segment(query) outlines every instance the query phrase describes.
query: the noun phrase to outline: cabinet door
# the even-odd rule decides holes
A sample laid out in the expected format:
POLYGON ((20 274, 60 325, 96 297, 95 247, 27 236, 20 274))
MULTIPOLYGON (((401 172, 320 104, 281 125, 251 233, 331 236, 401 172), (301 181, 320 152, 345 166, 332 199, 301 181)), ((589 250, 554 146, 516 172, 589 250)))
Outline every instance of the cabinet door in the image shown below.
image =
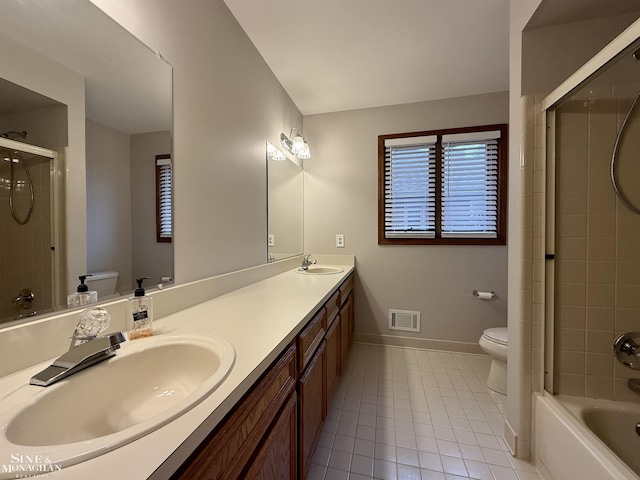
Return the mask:
POLYGON ((325 389, 325 377, 326 343, 324 340, 316 353, 301 376, 298 385, 299 436, 298 441, 300 477, 305 479, 321 431, 326 411, 325 400, 326 396, 325 389))
POLYGON ((340 311, 341 321, 341 363, 343 370, 348 355, 351 341, 353 334, 353 296, 349 295, 346 301, 343 305, 340 311))
POLYGON ((297 473, 297 428, 296 393, 293 392, 263 444, 243 478, 248 479, 271 480, 295 480, 297 473))
POLYGON ((326 334, 326 390, 327 398, 326 402, 327 408, 329 407, 333 392, 340 372, 341 364, 341 351, 340 347, 341 325, 341 318, 338 313, 333 321, 326 334))
POLYGON ((242 478, 241 473, 246 467, 282 407, 295 389, 296 367, 296 348, 292 345, 286 351, 238 404, 218 428, 209 435, 189 458, 171 478, 175 480, 233 480, 242 478))

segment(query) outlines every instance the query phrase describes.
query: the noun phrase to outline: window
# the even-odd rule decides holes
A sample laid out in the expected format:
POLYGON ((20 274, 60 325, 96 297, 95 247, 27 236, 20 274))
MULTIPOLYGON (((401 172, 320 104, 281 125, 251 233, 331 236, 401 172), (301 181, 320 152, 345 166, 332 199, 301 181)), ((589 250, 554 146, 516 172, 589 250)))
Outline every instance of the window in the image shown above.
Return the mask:
POLYGON ((157 242, 172 242, 172 164, 170 155, 156 155, 155 160, 156 164, 155 168, 156 172, 156 222, 157 242))
POLYGON ((379 244, 506 244, 506 206, 507 126, 502 124, 437 131, 378 136, 379 164, 379 244))

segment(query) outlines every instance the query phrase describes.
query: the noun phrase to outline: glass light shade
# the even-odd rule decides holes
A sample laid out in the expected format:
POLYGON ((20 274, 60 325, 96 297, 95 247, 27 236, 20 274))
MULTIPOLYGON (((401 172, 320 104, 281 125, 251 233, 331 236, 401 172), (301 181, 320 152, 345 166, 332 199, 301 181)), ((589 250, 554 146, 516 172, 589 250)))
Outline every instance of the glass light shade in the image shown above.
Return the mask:
POLYGON ((310 150, 308 145, 305 141, 303 151, 297 155, 298 158, 303 160, 312 158, 311 157, 310 152, 310 150))
POLYGON ((268 157, 274 160, 278 161, 282 161, 286 159, 285 155, 272 144, 269 142, 267 142, 267 151, 268 157))
POLYGON ((305 143, 304 140, 302 136, 298 135, 293 139, 293 143, 292 148, 291 150, 293 154, 298 155, 304 151, 304 147, 305 143))

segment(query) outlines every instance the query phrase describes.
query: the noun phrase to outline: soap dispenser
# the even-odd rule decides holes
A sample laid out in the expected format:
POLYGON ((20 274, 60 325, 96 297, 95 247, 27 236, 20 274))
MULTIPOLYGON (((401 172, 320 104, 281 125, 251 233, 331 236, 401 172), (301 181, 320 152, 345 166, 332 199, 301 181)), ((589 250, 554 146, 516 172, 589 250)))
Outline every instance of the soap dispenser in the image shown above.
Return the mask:
POLYGON ((145 291, 142 285, 143 280, 150 278, 148 277, 136 278, 137 286, 133 297, 129 298, 129 314, 128 318, 129 326, 129 340, 147 337, 153 335, 152 325, 153 319, 153 306, 151 297, 145 295, 145 291))
POLYGON ((87 305, 91 303, 95 303, 98 301, 97 292, 95 291, 89 291, 88 287, 85 283, 86 277, 91 275, 80 275, 79 277, 80 283, 77 288, 77 291, 68 295, 67 300, 67 306, 70 308, 87 305))

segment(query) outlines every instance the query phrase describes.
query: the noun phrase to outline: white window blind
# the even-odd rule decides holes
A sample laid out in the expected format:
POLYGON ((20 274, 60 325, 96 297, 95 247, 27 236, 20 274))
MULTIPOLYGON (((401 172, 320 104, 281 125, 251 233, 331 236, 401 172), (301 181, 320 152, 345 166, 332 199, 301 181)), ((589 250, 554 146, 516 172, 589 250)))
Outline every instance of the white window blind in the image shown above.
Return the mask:
POLYGON ((435 234, 435 204, 436 174, 435 167, 436 151, 435 144, 437 136, 427 136, 423 137, 411 137, 385 140, 384 183, 384 234, 386 238, 433 238, 435 234))
POLYGON ((443 238, 467 237, 482 238, 497 238, 498 230, 498 141, 501 131, 491 131, 444 135, 442 139, 441 218, 441 234, 443 238))
POLYGON ((172 167, 170 158, 157 158, 156 163, 158 188, 157 209, 157 221, 158 239, 171 239, 172 235, 172 167))

